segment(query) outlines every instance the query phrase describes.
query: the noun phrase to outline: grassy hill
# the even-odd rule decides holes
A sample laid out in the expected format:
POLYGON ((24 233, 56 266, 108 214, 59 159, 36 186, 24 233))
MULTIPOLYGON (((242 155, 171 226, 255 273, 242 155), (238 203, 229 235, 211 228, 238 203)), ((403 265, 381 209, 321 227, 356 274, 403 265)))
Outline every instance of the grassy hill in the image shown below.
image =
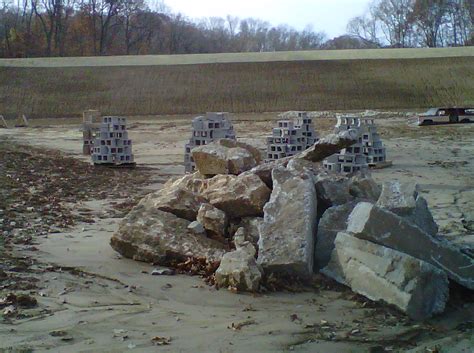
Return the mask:
POLYGON ((11 117, 23 112, 31 117, 53 117, 79 115, 84 109, 98 109, 105 114, 132 115, 193 113, 209 111, 250 112, 296 110, 407 109, 443 105, 474 105, 474 48, 327 51, 198 55, 74 58, 0 59, 0 114, 11 117))

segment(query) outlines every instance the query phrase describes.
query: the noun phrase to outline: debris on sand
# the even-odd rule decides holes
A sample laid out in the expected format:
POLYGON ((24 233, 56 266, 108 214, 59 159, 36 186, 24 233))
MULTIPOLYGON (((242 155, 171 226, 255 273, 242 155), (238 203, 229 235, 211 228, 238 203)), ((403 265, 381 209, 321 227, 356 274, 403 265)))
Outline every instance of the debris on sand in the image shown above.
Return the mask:
MULTIPOLYGON (((448 298, 448 278, 470 289, 474 280, 473 258, 437 235, 437 226, 425 201, 416 191, 416 186, 402 184, 395 181, 386 183, 381 187, 366 173, 332 176, 320 164, 324 158, 353 143, 355 138, 350 130, 322 138, 307 150, 293 157, 258 165, 250 169, 253 163, 235 162, 245 168, 232 171, 227 167, 218 172, 215 168, 211 174, 204 158, 197 166, 198 171, 165 183, 163 190, 145 197, 125 218, 111 240, 112 247, 124 256, 175 268, 178 272, 202 276, 208 283, 227 288, 232 292, 287 289, 292 290, 314 278, 313 273, 323 269, 322 273, 372 300, 393 304, 413 319, 421 320, 443 312, 448 298), (191 196, 184 199, 188 202, 168 202, 167 210, 153 206, 162 204, 160 195, 167 195, 178 189, 191 196), (195 231, 199 225, 204 229, 195 231)), ((227 165, 226 159, 236 159, 235 154, 221 153, 219 165, 227 165)), ((235 323, 231 328, 238 330, 243 326, 235 323)), ((349 331, 349 336, 358 336, 359 332, 349 331)), ((209 164, 217 165, 214 159, 209 159, 209 164)))

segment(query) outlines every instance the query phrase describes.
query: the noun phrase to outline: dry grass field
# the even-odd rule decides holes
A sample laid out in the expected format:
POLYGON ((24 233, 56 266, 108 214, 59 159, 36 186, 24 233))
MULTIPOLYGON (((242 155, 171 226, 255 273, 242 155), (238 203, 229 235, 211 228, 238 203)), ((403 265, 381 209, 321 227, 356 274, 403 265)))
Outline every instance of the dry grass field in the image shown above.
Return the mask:
POLYGON ((84 109, 98 109, 105 114, 132 115, 183 114, 210 111, 253 112, 297 110, 402 109, 422 108, 441 105, 474 105, 474 48, 444 50, 396 50, 277 53, 229 54, 176 56, 174 62, 170 56, 39 59, 0 60, 0 114, 11 118, 22 113, 34 118, 78 116, 84 109))

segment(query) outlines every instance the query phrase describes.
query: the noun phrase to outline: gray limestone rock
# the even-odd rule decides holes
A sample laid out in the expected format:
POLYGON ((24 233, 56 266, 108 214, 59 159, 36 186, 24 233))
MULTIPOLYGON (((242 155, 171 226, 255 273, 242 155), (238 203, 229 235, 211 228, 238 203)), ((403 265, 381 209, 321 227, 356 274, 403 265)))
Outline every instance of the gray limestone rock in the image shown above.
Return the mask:
POLYGON ((375 202, 378 200, 381 194, 381 186, 375 182, 372 178, 368 176, 363 176, 357 175, 350 178, 349 183, 349 193, 357 199, 375 202))
POLYGON ((200 206, 207 201, 202 197, 193 192, 181 187, 178 187, 164 187, 160 190, 149 195, 149 200, 157 209, 174 214, 178 217, 191 221, 195 220, 200 206))
POLYGON ((326 172, 322 172, 315 176, 315 184, 318 200, 322 208, 323 205, 326 208, 333 206, 341 205, 354 200, 354 196, 351 195, 349 189, 349 180, 347 177, 339 175, 329 174, 326 172))
POLYGON ((315 188, 311 177, 296 176, 290 171, 282 167, 277 167, 272 171, 273 189, 269 202, 264 206, 264 221, 260 228, 260 235, 258 244, 259 250, 257 262, 261 265, 266 274, 272 273, 278 275, 294 275, 304 278, 308 277, 312 274, 313 266, 314 242, 317 202, 315 188))
POLYGON ((337 233, 346 230, 348 217, 356 205, 356 202, 350 202, 345 204, 328 208, 324 213, 318 224, 315 247, 314 262, 315 271, 319 270, 327 265, 331 257, 331 254, 334 248, 334 243, 337 233))
POLYGON ((255 292, 259 289, 260 282, 262 278, 262 270, 257 264, 255 258, 255 248, 249 243, 236 247, 238 248, 236 250, 225 254, 222 259, 220 265, 215 274, 217 284, 221 287, 229 287, 237 289, 238 291, 255 292))
POLYGON ((449 283, 445 273, 431 264, 400 252, 368 241, 356 238, 349 234, 341 232, 336 237, 334 250, 329 264, 321 271, 326 275, 348 286, 354 291, 376 301, 382 300, 397 307, 413 319, 418 320, 423 320, 439 313, 443 312, 449 295, 449 283))
POLYGON ((228 220, 226 214, 222 211, 218 209, 210 204, 204 203, 206 204, 202 204, 198 211, 197 217, 197 221, 209 232, 216 235, 224 237, 227 232, 228 220))
POLYGON ((191 231, 196 234, 200 234, 204 235, 206 234, 206 230, 205 229, 201 223, 197 221, 194 221, 190 223, 187 228, 191 231))
POLYGON ((449 278, 470 289, 474 289, 474 258, 464 253, 457 247, 447 241, 436 238, 425 232, 405 219, 389 211, 366 202, 362 202, 357 205, 349 216, 348 223, 347 232, 352 234, 358 238, 368 240, 373 242, 407 254, 430 263, 446 272, 449 278))
POLYGON ((256 248, 259 238, 259 228, 263 221, 263 218, 259 217, 244 217, 237 222, 233 223, 230 228, 229 232, 231 236, 234 235, 239 228, 243 228, 245 240, 251 242, 256 248))
POLYGON ((377 206, 387 209, 401 216, 410 215, 412 212, 416 205, 416 197, 418 193, 416 189, 417 188, 416 184, 410 183, 403 183, 396 180, 392 181, 383 182, 381 194, 377 202, 377 206))
POLYGON ((418 194, 417 185, 409 183, 402 183, 398 181, 388 181, 383 184, 382 188, 382 192, 377 202, 377 206, 384 208, 396 214, 405 218, 432 236, 438 234, 438 227, 428 207, 426 200, 418 194))
POLYGON ((218 175, 205 181, 206 183, 205 189, 201 195, 208 200, 211 204, 219 209, 224 211, 229 218, 256 217, 263 215, 263 208, 270 196, 271 190, 263 183, 259 177, 253 174, 236 176, 230 175, 218 175))
POLYGON ((161 265, 168 265, 170 261, 183 261, 190 257, 205 258, 209 261, 219 261, 225 253, 223 244, 212 240, 203 235, 196 234, 188 229, 190 222, 167 212, 162 211, 156 208, 153 201, 153 195, 149 195, 140 201, 121 222, 118 229, 111 238, 111 246, 122 255, 139 261, 152 262, 161 265))
POLYGON ((197 170, 203 175, 233 174, 237 175, 253 168, 260 162, 260 152, 252 146, 229 139, 220 139, 207 145, 196 147, 191 151, 197 170))

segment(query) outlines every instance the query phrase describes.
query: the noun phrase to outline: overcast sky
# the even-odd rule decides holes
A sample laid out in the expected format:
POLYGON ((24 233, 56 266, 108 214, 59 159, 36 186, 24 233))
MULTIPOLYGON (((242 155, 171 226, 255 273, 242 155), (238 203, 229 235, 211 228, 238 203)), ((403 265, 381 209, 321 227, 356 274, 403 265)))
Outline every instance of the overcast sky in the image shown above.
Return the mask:
POLYGON ((268 21, 271 25, 287 24, 299 30, 309 24, 313 26, 313 30, 325 32, 331 38, 345 33, 346 25, 350 18, 364 14, 370 0, 165 0, 166 4, 175 12, 179 12, 191 18, 197 18, 217 16, 224 17, 229 14, 240 18, 253 17, 268 21))

